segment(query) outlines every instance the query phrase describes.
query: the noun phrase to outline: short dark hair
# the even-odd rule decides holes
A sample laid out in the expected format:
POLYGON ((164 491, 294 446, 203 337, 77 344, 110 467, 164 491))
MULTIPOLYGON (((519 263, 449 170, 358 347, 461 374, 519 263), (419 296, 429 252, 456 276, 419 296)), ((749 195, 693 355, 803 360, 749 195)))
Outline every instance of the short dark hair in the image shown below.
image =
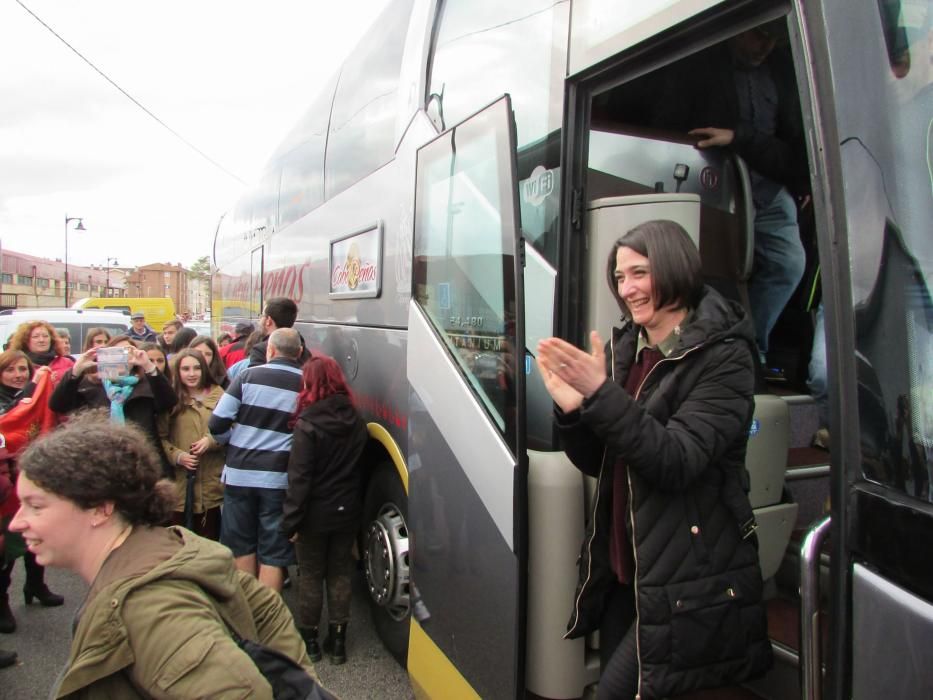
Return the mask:
POLYGON ((182 327, 177 332, 169 349, 169 353, 173 355, 187 347, 192 340, 197 337, 197 333, 194 329, 187 327, 182 327))
POLYGON ((275 324, 277 328, 290 328, 294 325, 298 312, 297 304, 292 300, 286 297, 275 297, 268 300, 265 306, 264 315, 270 317, 275 324))
POLYGON ((610 250, 607 260, 607 281, 611 291, 625 317, 629 317, 628 309, 618 292, 618 285, 615 277, 617 250, 626 246, 650 261, 655 310, 674 304, 676 308, 696 308, 703 291, 701 263, 698 250, 683 227, 671 220, 652 220, 634 227, 617 240, 610 250))
POLYGON ((26 477, 43 489, 72 502, 82 509, 87 510, 113 501, 115 510, 129 523, 135 525, 157 525, 165 523, 173 510, 176 499, 175 486, 169 481, 161 480, 162 463, 150 441, 141 429, 131 424, 120 425, 110 421, 106 410, 100 409, 73 415, 64 426, 33 441, 19 460, 19 468, 26 477))

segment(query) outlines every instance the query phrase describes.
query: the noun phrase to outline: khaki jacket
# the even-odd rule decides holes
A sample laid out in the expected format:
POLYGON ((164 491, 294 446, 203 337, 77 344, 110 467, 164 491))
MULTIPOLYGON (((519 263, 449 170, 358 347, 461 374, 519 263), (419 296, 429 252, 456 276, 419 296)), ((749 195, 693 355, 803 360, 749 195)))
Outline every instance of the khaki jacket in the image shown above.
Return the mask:
POLYGON ((235 569, 229 549, 181 528, 138 528, 109 556, 93 584, 77 621, 68 664, 52 697, 92 699, 131 698, 273 698, 272 689, 251 660, 230 637, 228 624, 243 638, 257 641, 294 659, 314 676, 314 672, 292 617, 280 596, 252 577, 235 569))
POLYGON ((203 437, 209 437, 212 447, 201 457, 195 481, 194 513, 202 513, 206 510, 220 506, 223 502, 223 486, 220 479, 225 459, 225 447, 217 443, 208 430, 208 422, 213 411, 224 392, 222 388, 215 385, 202 403, 188 399, 183 401, 184 405, 177 413, 165 412, 158 416, 158 430, 164 452, 170 464, 174 466, 177 497, 175 511, 183 512, 186 495, 186 477, 188 470, 180 465, 177 460, 182 453, 188 452, 191 444, 203 437))

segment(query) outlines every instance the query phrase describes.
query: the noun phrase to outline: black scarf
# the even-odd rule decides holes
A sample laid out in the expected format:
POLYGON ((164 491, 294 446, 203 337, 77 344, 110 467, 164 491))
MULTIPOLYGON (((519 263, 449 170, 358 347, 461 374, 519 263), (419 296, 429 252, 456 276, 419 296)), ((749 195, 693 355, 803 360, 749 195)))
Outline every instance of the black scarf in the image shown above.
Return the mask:
POLYGON ((51 362, 55 360, 58 355, 53 349, 45 352, 34 352, 26 350, 26 354, 35 366, 48 366, 51 362))

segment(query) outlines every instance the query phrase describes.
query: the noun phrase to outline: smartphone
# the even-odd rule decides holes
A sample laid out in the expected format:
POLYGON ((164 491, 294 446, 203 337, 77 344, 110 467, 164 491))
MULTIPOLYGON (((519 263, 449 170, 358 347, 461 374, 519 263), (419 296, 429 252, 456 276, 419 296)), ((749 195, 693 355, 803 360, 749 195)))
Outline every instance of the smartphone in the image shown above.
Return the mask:
POLYGON ((97 351, 97 362, 99 375, 104 379, 113 380, 130 375, 129 354, 129 348, 125 347, 115 347, 113 348, 99 348, 97 351))

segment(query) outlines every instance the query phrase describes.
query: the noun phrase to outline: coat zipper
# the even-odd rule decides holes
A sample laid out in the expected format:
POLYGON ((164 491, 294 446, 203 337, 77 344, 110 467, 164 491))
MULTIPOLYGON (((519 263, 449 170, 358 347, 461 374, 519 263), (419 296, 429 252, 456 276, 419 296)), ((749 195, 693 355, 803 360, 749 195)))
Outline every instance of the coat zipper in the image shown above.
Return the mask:
MULTIPOLYGON (((626 475, 629 492, 628 497, 628 505, 632 534, 632 549, 634 564, 633 583, 636 618, 635 623, 636 659, 638 666, 638 679, 636 699, 641 699, 642 671, 639 630, 640 616, 638 585, 638 559, 636 541, 636 533, 634 513, 634 491, 629 468, 626 464, 626 475)), ((636 390, 633 400, 637 402, 645 383, 657 366, 664 362, 674 362, 678 361, 695 350, 703 346, 702 343, 685 351, 676 358, 662 358, 651 368, 642 380, 636 390)), ((615 381, 615 354, 613 345, 612 352, 612 377, 615 381)))
POLYGON ((598 509, 606 459, 607 449, 604 448, 603 455, 596 488, 596 497, 591 512, 591 516, 593 524, 591 533, 586 544, 587 560, 587 570, 586 577, 580 587, 579 592, 576 597, 574 607, 574 622, 571 628, 563 635, 566 640, 569 636, 579 624, 580 618, 580 602, 591 579, 592 567, 592 543, 595 537, 598 524, 596 520, 596 514, 598 509))

